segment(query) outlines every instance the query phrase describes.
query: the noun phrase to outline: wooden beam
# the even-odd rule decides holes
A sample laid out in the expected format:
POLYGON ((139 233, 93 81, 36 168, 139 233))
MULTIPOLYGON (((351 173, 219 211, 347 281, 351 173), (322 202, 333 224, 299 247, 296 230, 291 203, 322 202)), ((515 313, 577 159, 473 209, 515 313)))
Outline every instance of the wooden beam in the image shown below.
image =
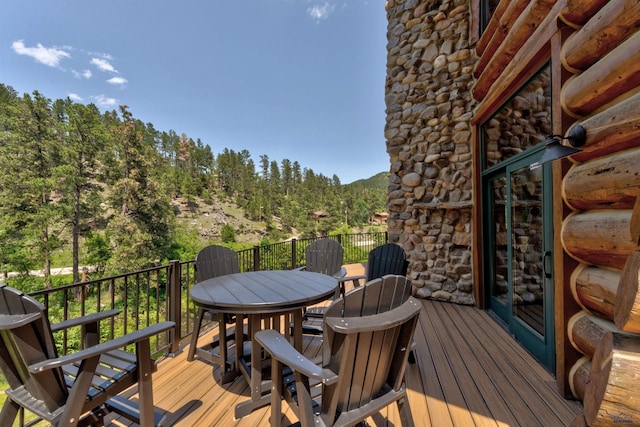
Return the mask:
MULTIPOLYGON (((486 46, 481 49, 483 53, 478 53, 479 57, 474 70, 474 77, 479 77, 486 67, 490 60, 494 57, 502 43, 507 38, 519 16, 527 6, 527 2, 518 2, 500 2, 497 9, 502 9, 497 28, 492 28, 490 33, 486 31, 483 35, 491 35, 490 39, 486 42, 486 46)), ((491 23, 495 22, 492 17, 491 23)), ((478 52, 478 48, 475 50, 478 52)))
POLYGON ((571 369, 569 375, 569 380, 572 392, 575 398, 581 401, 584 399, 584 393, 589 376, 589 372, 591 364, 591 357, 584 356, 578 360, 571 369))
MULTIPOLYGON (((509 4, 509 2, 500 2, 496 8, 491 18, 479 39, 476 48, 476 52, 479 57, 485 54, 487 46, 493 35, 498 29, 501 20, 509 4)), ((473 4, 481 4, 482 2, 478 1, 474 1, 473 4)), ((480 11, 478 11, 478 22, 480 19, 480 11)))
POLYGON ((589 381, 585 390, 584 407, 584 414, 588 424, 592 426, 611 426, 625 424, 636 424, 640 418, 640 387, 638 387, 638 378, 640 374, 640 336, 626 336, 609 332, 604 335, 593 357, 590 372, 589 381))
MULTIPOLYGON (((550 41, 558 31, 556 14, 563 7, 564 1, 559 1, 539 26, 534 34, 530 37, 497 78, 484 98, 480 99, 476 97, 479 102, 475 110, 472 123, 483 123, 503 104, 509 99, 518 88, 522 87, 535 71, 541 68, 550 59, 550 41)), ((558 108, 562 111, 561 106, 558 102, 558 108)), ((559 96, 554 97, 559 100, 559 96)))
POLYGON ((632 241, 640 245, 640 197, 638 197, 633 207, 630 230, 632 241))
POLYGON ((568 25, 577 28, 584 24, 601 8, 610 0, 568 0, 565 6, 560 13, 560 19, 568 25))
POLYGON ((510 63, 523 46, 532 36, 540 25, 549 15, 557 0, 533 0, 519 16, 513 25, 512 29, 504 40, 480 75, 472 91, 474 98, 480 100, 485 97, 494 83, 504 71, 506 66, 510 63))
POLYGON ((637 146, 640 139, 640 91, 585 119, 580 123, 586 130, 586 141, 582 151, 572 156, 572 160, 578 162, 585 162, 591 159, 604 156, 637 146))
POLYGON ((623 269, 619 285, 616 293, 614 319, 617 326, 624 331, 636 333, 640 333, 640 251, 634 251, 628 258, 623 269))
POLYGON ((588 162, 576 165, 569 170, 563 181, 563 196, 566 203, 574 209, 579 210, 612 209, 632 209, 640 192, 640 146, 635 148, 604 157, 600 157, 588 162))
MULTIPOLYGON (((573 272, 579 267, 579 263, 565 252, 560 240, 556 234, 553 240, 554 275, 554 317, 556 360, 556 379, 557 387, 567 399, 573 396, 569 382, 570 369, 582 355, 573 347, 568 336, 567 325, 572 316, 582 309, 572 294, 570 285, 573 272)), ((566 115, 561 107, 559 99, 555 94, 559 94, 563 83, 571 74, 558 61, 551 61, 552 77, 552 122, 553 134, 564 134, 569 126, 573 123, 573 119, 566 115)), ((563 201, 560 184, 569 167, 570 162, 565 160, 552 163, 553 201, 553 230, 561 230, 564 220, 572 211, 563 201)), ((550 56, 555 59, 559 56, 563 42, 573 32, 571 28, 564 26, 557 29, 555 19, 542 24, 547 26, 547 31, 555 31, 551 36, 551 49, 550 56)))
POLYGON ((613 322, 614 316, 614 307, 616 299, 616 294, 621 274, 619 270, 598 267, 582 264, 574 270, 571 279, 571 290, 576 300, 585 310, 597 312, 613 322))
POLYGON ((591 357, 594 355, 597 347, 606 332, 622 333, 612 321, 600 318, 582 310, 573 316, 568 323, 569 336, 572 344, 581 354, 591 357))
POLYGON ((570 256, 583 263, 606 267, 622 269, 629 254, 638 249, 638 245, 631 241, 630 230, 631 210, 601 210, 589 212, 572 214, 566 218, 562 227, 561 238, 562 245, 570 256))
POLYGON ((638 61, 637 54, 640 50, 640 31, 636 33, 582 73, 573 77, 566 82, 561 93, 561 102, 566 112, 576 117, 587 116, 626 93, 640 86, 640 61, 638 61))
POLYGON ((612 0, 601 9, 580 29, 567 39, 562 50, 561 59, 566 68, 577 73, 588 68, 640 28, 640 3, 636 0, 612 0))

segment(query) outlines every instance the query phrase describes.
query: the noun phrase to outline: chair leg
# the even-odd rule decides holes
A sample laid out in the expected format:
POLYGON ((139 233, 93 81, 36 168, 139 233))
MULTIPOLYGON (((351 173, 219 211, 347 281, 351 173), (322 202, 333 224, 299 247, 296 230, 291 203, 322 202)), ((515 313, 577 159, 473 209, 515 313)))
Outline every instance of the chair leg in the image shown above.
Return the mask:
POLYGON ((282 374, 283 364, 276 359, 272 359, 272 376, 271 399, 271 409, 270 423, 271 427, 281 426, 282 420, 282 395, 283 387, 282 374))
POLYGON ((400 414, 401 424, 404 427, 414 427, 414 424, 408 400, 406 396, 397 401, 398 410, 400 414))
POLYGON ((13 425, 14 421, 16 418, 21 407, 16 403, 8 397, 7 397, 0 413, 0 425, 5 426, 9 426, 13 425))
POLYGON ((218 314, 218 340, 220 360, 220 368, 223 373, 227 371, 228 367, 227 360, 228 362, 227 336, 227 332, 225 319, 223 314, 218 314))
POLYGON ((80 368, 72 387, 63 412, 59 422, 60 425, 71 426, 76 426, 79 421, 89 388, 91 385, 94 374, 100 358, 100 355, 83 360, 80 364, 80 368))
POLYGON ((136 353, 138 368, 138 388, 139 396, 140 426, 152 426, 155 424, 154 415, 152 382, 152 373, 153 369, 150 352, 150 341, 148 339, 137 342, 136 346, 136 353))
POLYGON ((199 308, 196 316, 194 320, 194 329, 192 333, 191 341, 189 350, 187 358, 188 361, 193 361, 195 354, 200 331, 204 315, 204 308, 199 308))

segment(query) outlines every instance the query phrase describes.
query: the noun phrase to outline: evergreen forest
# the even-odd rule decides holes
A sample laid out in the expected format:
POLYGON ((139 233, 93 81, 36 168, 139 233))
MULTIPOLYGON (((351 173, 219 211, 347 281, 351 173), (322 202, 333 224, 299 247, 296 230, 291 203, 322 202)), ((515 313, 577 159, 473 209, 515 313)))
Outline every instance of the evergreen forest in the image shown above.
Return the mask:
MULTIPOLYGON (((177 221, 175 200, 194 206, 222 201, 236 205, 243 218, 263 224, 264 242, 350 231, 368 225, 374 213, 386 210, 386 172, 379 175, 381 185, 368 185, 369 179, 342 186, 338 176, 327 177, 288 159, 277 161, 261 155, 256 163, 248 151, 223 148, 216 155, 209 145, 184 133, 160 130, 135 118, 127 105, 103 113, 93 104, 86 105, 66 99, 51 100, 39 92, 19 95, 11 86, 0 84, 0 260, 0 270, 25 274, 34 269, 43 270, 45 286, 51 286, 51 265, 72 266, 73 282, 79 281, 81 264, 95 266, 101 274, 114 274, 136 270, 172 259, 190 260, 200 248, 209 243, 177 221)), ((239 230, 225 226, 217 240, 232 245, 239 230)))

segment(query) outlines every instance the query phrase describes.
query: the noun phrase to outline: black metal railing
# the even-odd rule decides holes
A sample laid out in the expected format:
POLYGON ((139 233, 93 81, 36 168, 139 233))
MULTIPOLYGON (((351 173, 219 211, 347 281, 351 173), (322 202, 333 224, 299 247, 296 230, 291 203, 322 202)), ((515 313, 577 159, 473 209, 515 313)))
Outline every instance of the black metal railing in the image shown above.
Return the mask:
MULTIPOLYGON (((38 291, 29 293, 46 306, 51 323, 56 323, 77 316, 113 309, 121 310, 117 317, 103 322, 101 332, 103 339, 111 339, 161 321, 170 320, 175 322, 175 328, 158 336, 153 342, 152 352, 157 356, 166 353, 178 353, 180 345, 192 332, 196 308, 189 296, 189 290, 194 284, 194 261, 176 261, 164 265, 141 270, 38 291)), ((305 248, 313 239, 293 239, 288 241, 269 245, 258 245, 238 252, 241 271, 250 271, 276 269, 294 269, 304 264, 305 248)), ((380 232, 330 236, 342 244, 345 249, 343 263, 351 264, 365 261, 370 250, 387 241, 387 233, 380 232)), ((83 340, 78 331, 62 331, 56 339, 61 355, 77 348, 83 340)))

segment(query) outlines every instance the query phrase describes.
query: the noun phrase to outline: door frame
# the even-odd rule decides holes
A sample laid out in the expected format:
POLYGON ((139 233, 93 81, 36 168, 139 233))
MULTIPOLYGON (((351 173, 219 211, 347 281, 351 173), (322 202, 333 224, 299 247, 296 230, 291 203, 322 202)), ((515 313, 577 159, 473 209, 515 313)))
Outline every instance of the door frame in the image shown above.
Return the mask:
POLYGON ((483 230, 484 238, 482 242, 483 274, 483 304, 486 309, 490 310, 511 335, 527 349, 542 364, 555 375, 556 368, 555 311, 554 307, 555 291, 553 270, 554 262, 554 242, 553 177, 551 164, 542 165, 542 196, 543 240, 542 279, 544 284, 543 307, 544 335, 542 335, 532 327, 515 315, 513 309, 513 290, 511 272, 512 260, 511 256, 513 252, 510 215, 511 209, 510 196, 505 205, 507 231, 508 235, 507 244, 508 267, 509 273, 506 279, 509 284, 506 306, 493 301, 494 255, 494 224, 492 218, 492 193, 490 183, 501 177, 506 177, 507 195, 511 195, 511 185, 510 174, 537 161, 544 151, 544 146, 536 146, 482 173, 481 181, 483 230))

